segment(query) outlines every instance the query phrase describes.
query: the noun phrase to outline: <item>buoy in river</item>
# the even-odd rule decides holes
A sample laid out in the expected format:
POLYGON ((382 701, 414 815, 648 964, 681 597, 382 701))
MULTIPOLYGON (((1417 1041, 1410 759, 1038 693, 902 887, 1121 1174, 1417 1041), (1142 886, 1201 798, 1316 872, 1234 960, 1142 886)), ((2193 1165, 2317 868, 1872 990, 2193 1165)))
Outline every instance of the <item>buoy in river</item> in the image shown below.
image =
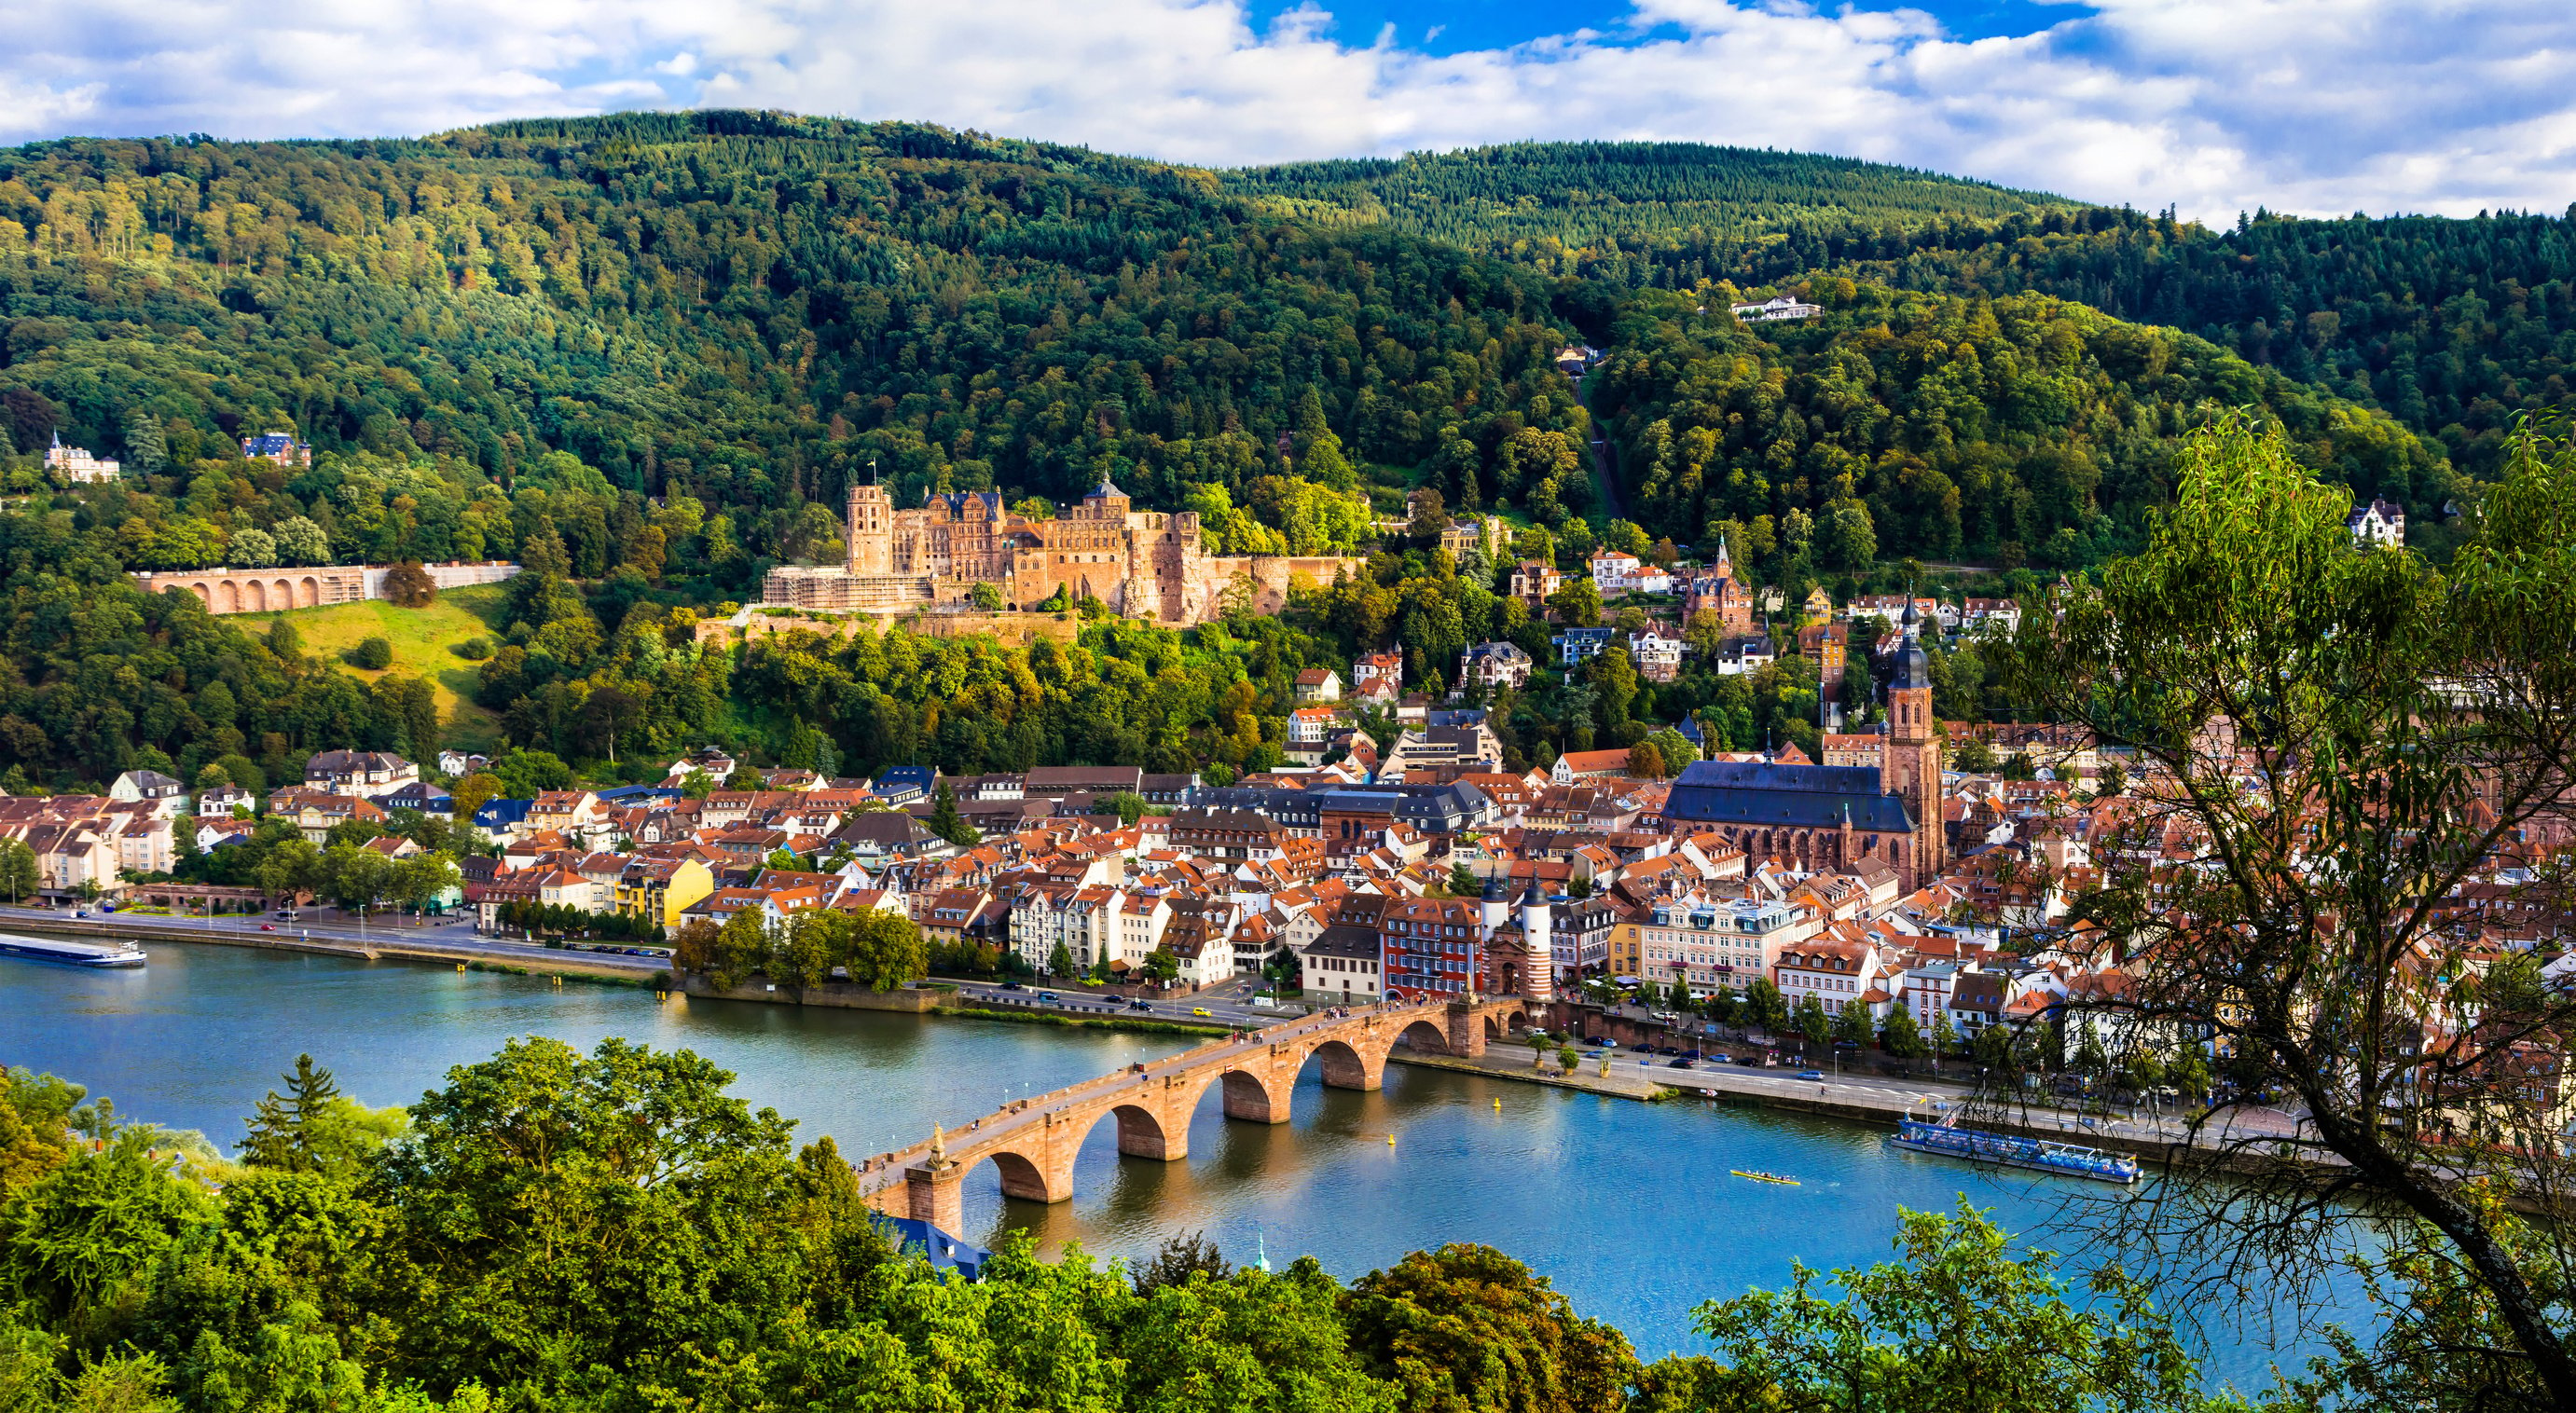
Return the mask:
POLYGON ((1493 1100, 1493 1108, 1497 1113, 1502 1108, 1498 1097, 1493 1100))
POLYGON ((1396 1146, 1396 1139, 1394 1135, 1390 1134, 1387 1138, 1387 1145, 1391 1147, 1396 1146))

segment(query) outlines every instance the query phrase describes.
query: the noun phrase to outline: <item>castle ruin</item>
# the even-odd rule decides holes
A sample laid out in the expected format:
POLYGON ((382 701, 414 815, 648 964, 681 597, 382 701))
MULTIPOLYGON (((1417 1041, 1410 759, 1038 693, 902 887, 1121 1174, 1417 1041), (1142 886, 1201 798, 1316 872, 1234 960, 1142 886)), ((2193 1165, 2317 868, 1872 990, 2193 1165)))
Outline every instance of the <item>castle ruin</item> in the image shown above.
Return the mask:
POLYGON ((897 510, 882 486, 853 486, 847 499, 847 557, 840 567, 776 567, 763 582, 764 605, 799 609, 891 614, 949 605, 970 606, 976 585, 991 584, 1010 610, 1031 611, 1062 592, 1072 602, 1091 596, 1123 616, 1182 626, 1207 622, 1222 611, 1228 589, 1240 579, 1249 582, 1256 612, 1274 612, 1284 605, 1289 588, 1300 582, 1322 585, 1360 561, 1337 557, 1211 556, 1203 550, 1197 513, 1137 511, 1122 490, 1105 480, 1055 519, 1036 519, 1005 510, 998 491, 929 493, 920 509, 897 510))

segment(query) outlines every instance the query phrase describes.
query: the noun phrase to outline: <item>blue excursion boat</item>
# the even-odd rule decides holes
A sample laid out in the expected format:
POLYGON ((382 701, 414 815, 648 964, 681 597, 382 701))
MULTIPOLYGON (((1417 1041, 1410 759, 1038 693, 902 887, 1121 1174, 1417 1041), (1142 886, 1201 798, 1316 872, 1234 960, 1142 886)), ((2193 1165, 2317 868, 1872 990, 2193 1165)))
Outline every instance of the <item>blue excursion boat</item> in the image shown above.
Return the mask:
POLYGON ((12 934, 0 934, 0 956, 91 968, 139 968, 146 965, 147 957, 141 946, 129 941, 102 944, 69 940, 38 938, 12 934))
POLYGON ((1888 1142, 1909 1150, 2121 1184, 2134 1184, 2140 1177, 2140 1166, 2134 1157, 2109 1153, 2096 1148, 1905 1119, 1888 1142))

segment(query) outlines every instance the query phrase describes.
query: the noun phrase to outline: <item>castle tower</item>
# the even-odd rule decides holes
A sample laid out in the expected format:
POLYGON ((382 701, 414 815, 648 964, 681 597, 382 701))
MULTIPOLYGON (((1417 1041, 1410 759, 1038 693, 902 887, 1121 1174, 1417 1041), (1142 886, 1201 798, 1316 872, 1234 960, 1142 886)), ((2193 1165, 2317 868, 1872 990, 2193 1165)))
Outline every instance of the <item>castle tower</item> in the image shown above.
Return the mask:
POLYGON ((1520 903, 1521 923, 1526 946, 1526 973, 1523 979, 1523 996, 1532 1003, 1545 1003, 1553 1000, 1553 968, 1552 917, 1549 903, 1534 872, 1520 903))
POLYGON ((1933 731, 1932 691, 1926 656, 1919 643, 1920 619, 1909 588, 1908 601, 1900 623, 1904 643, 1897 654, 1897 669, 1887 688, 1888 732, 1881 769, 1882 787, 1902 796, 1916 827, 1905 885, 1909 890, 1929 884, 1940 875, 1946 860, 1946 839, 1942 816, 1942 765, 1940 744, 1933 731))
POLYGON ((884 575, 892 572, 892 504, 883 487, 876 485, 851 487, 848 497, 847 528, 847 569, 853 575, 884 575))

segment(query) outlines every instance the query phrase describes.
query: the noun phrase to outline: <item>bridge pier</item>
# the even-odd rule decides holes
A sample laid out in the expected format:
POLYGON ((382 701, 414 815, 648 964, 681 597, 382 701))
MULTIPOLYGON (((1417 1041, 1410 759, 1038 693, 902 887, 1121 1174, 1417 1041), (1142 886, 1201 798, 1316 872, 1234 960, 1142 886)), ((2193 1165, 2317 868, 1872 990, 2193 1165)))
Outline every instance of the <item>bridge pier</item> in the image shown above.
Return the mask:
POLYGON ((1450 1055, 1468 1058, 1480 1058, 1486 1049, 1484 1024, 1476 1006, 1462 1000, 1448 1003, 1445 1016, 1448 1036, 1448 1051, 1450 1055))
POLYGON ((955 1234, 962 1230, 962 1189, 964 1166, 952 1160, 914 1166, 906 1172, 908 1218, 929 1222, 943 1231, 955 1234))

